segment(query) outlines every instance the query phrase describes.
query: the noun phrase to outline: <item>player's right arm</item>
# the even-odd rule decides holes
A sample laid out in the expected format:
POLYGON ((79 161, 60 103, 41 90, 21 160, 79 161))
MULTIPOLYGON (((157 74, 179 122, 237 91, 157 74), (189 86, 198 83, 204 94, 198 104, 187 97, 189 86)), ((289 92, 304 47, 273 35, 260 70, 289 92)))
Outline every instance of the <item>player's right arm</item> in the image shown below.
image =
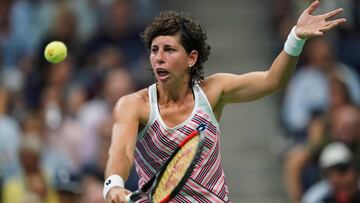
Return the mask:
MULTIPOLYGON (((115 107, 113 113, 113 119, 112 138, 111 145, 109 151, 109 156, 105 173, 105 178, 106 178, 112 175, 117 175, 121 177, 125 182, 129 175, 130 170, 132 166, 133 159, 138 130, 140 119, 140 109, 141 105, 137 95, 133 94, 120 98, 115 107)), ((125 202, 125 196, 131 192, 121 187, 112 187, 107 194, 106 199, 108 203, 121 203, 125 202)))

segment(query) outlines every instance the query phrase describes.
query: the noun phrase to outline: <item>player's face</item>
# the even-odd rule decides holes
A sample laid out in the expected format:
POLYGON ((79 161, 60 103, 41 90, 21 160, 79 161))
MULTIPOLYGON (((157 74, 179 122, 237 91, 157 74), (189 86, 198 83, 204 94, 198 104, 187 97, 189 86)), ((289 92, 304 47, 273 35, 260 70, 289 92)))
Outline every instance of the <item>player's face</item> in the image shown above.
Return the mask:
POLYGON ((183 81, 185 79, 189 81, 190 77, 189 71, 190 69, 189 65, 194 63, 195 59, 194 57, 193 50, 192 54, 188 54, 180 42, 179 35, 173 36, 159 36, 153 39, 151 47, 150 60, 155 76, 159 82, 179 81, 183 81))

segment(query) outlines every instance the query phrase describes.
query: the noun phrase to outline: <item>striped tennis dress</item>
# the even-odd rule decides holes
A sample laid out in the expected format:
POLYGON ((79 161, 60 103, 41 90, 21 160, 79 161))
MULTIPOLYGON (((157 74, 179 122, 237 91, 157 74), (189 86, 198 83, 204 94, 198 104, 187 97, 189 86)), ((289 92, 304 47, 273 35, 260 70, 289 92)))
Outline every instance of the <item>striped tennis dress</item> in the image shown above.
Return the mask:
POLYGON ((187 120, 175 127, 171 128, 167 127, 161 117, 158 109, 156 84, 152 84, 148 90, 150 109, 149 121, 145 128, 139 133, 135 151, 135 162, 136 170, 139 176, 139 188, 145 184, 160 170, 162 166, 173 152, 186 136, 196 129, 202 122, 208 126, 204 132, 206 138, 204 148, 201 157, 198 161, 192 174, 184 186, 176 196, 169 202, 183 202, 216 203, 230 202, 228 188, 225 179, 224 171, 222 167, 220 154, 219 125, 212 111, 212 109, 204 93, 199 85, 195 84, 193 88, 195 103, 193 111, 187 120))

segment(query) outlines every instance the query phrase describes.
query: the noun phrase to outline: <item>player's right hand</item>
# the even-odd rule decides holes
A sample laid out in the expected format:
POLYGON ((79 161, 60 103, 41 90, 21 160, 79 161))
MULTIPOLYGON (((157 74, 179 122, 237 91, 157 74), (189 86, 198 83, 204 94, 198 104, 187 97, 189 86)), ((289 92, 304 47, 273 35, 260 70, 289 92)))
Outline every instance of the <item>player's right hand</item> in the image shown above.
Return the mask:
POLYGON ((118 187, 113 187, 109 192, 106 199, 107 199, 107 203, 127 203, 126 198, 127 195, 131 193, 130 191, 124 188, 118 187))

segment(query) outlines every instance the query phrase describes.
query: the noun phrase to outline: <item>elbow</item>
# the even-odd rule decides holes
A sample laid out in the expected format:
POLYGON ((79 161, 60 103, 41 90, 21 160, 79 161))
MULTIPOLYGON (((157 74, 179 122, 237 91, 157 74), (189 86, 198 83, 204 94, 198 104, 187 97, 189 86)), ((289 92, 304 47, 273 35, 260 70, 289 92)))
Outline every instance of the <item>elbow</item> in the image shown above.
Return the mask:
POLYGON ((269 71, 268 71, 266 76, 266 80, 267 88, 270 93, 279 91, 285 88, 287 84, 288 80, 276 77, 275 78, 272 74, 271 76, 269 71))
POLYGON ((287 81, 285 82, 279 82, 276 86, 275 91, 280 91, 284 89, 285 89, 285 88, 287 85, 287 81))
POLYGON ((280 91, 286 88, 286 87, 288 83, 288 79, 278 79, 276 80, 272 80, 270 83, 269 81, 270 85, 269 85, 272 91, 275 92, 280 91))
POLYGON ((269 89, 273 92, 279 91, 285 89, 287 85, 290 78, 290 77, 285 74, 286 75, 281 75, 272 73, 269 71, 266 72, 266 77, 267 83, 269 87, 269 89))
POLYGON ((280 91, 282 88, 282 87, 281 83, 278 83, 271 85, 271 91, 274 92, 280 91))
POLYGON ((274 81, 274 82, 269 83, 269 88, 271 92, 275 92, 280 91, 285 88, 287 83, 282 82, 278 81, 274 81))

